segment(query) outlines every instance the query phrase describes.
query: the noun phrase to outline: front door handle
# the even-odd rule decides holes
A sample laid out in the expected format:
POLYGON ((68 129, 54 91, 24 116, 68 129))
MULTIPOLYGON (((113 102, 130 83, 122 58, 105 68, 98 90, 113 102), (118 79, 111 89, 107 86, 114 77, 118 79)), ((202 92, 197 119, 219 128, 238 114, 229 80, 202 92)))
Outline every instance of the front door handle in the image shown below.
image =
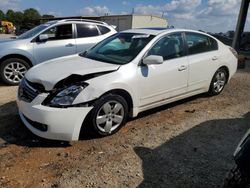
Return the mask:
POLYGON ((67 47, 71 47, 76 46, 74 44, 70 43, 65 46, 67 47))
POLYGON ((178 71, 183 71, 187 69, 187 66, 183 65, 181 65, 178 69, 178 71))
POLYGON ((213 62, 214 61, 218 60, 218 58, 219 57, 215 56, 213 57, 212 58, 213 62))

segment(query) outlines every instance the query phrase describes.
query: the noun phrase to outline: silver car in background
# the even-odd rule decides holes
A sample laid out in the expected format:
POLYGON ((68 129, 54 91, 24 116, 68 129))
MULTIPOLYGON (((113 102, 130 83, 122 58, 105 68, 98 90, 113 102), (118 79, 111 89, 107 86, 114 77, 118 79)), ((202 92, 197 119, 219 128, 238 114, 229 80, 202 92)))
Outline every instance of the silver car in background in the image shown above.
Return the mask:
POLYGON ((3 82, 9 85, 15 85, 19 83, 29 68, 35 65, 48 60, 60 57, 79 53, 87 50, 104 39, 116 33, 116 30, 111 26, 103 22, 91 20, 75 19, 69 19, 67 20, 51 21, 40 25, 14 39, 0 41, 0 76, 3 82))

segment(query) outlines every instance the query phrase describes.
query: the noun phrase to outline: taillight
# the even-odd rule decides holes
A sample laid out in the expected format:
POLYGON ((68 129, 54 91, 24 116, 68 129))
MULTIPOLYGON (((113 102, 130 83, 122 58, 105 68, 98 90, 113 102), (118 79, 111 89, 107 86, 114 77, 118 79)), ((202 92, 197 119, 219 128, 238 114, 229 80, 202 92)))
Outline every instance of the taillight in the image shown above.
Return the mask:
POLYGON ((237 59, 238 59, 238 54, 236 50, 234 48, 230 47, 229 48, 230 50, 237 59))

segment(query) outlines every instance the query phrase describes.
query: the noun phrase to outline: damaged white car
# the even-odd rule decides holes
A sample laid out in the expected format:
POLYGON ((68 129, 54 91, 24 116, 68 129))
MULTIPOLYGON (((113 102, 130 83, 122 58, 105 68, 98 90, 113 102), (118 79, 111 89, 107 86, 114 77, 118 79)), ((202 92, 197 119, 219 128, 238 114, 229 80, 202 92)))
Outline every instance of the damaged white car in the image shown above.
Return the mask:
POLYGON ((130 30, 118 33, 101 42, 88 51, 81 54, 54 59, 34 67, 27 72, 19 87, 17 100, 20 116, 25 125, 35 134, 44 138, 60 140, 78 140, 83 125, 90 126, 97 134, 105 136, 115 133, 124 125, 128 117, 135 117, 141 112, 165 104, 201 93, 207 92, 212 95, 218 95, 236 71, 237 63, 236 52, 213 37, 204 33, 190 30, 149 28, 130 30), (89 124, 84 124, 87 120, 89 124))

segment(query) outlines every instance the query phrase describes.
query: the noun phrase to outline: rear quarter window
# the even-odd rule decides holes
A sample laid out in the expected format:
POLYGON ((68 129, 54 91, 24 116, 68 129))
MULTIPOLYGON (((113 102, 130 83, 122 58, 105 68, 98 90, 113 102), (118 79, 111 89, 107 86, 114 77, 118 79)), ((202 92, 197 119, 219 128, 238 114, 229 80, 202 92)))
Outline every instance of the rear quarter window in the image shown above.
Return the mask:
POLYGON ((99 25, 97 26, 100 31, 102 35, 107 33, 110 32, 110 29, 104 26, 101 26, 99 25))

